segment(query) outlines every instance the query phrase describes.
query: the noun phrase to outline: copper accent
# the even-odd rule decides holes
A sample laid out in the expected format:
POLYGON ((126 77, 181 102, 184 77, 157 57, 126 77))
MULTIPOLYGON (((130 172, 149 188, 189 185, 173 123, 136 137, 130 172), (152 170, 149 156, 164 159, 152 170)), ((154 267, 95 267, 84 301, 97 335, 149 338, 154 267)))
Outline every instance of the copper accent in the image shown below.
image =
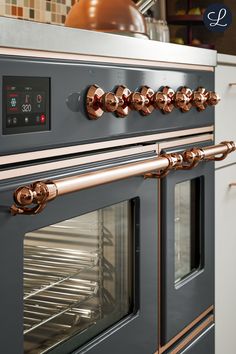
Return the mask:
POLYGON ((143 96, 140 92, 133 92, 128 96, 127 101, 126 101, 130 108, 130 109, 138 111, 142 111, 146 104, 150 103, 149 102, 148 98, 143 96))
POLYGON ((218 104, 220 100, 220 96, 215 92, 211 91, 207 93, 207 104, 212 106, 213 104, 213 106, 218 104))
POLYGON ((170 354, 177 354, 182 353, 183 348, 184 349, 206 329, 210 328, 210 326, 214 324, 214 317, 215 316, 211 315, 204 321, 194 330, 193 329, 192 333, 185 338, 183 340, 177 347, 170 351, 170 354))
POLYGON ((131 94, 131 92, 126 86, 122 85, 120 85, 116 90, 116 92, 115 93, 118 98, 119 102, 119 105, 116 111, 117 116, 121 118, 128 116, 130 109, 128 102, 128 99, 131 94))
POLYGON ((70 27, 96 31, 116 33, 136 33, 144 35, 147 35, 146 25, 144 17, 139 11, 133 1, 129 0, 112 0, 114 1, 106 0, 101 1, 87 0, 81 0, 76 2, 69 12, 65 22, 65 26, 70 27))
POLYGON ((113 112, 117 110, 119 102, 118 98, 116 97, 114 93, 110 92, 105 93, 100 87, 94 84, 94 85, 90 86, 87 93, 86 102, 87 112, 90 119, 95 120, 96 120, 102 116, 104 112, 113 112))
POLYGON ((173 90, 168 86, 166 86, 162 88, 161 91, 156 92, 152 99, 153 104, 155 108, 159 109, 164 113, 171 113, 174 108, 173 99, 175 94, 173 90))
POLYGON ((141 94, 144 98, 145 96, 145 103, 144 107, 141 108, 140 112, 143 116, 147 116, 151 114, 153 112, 154 108, 154 106, 152 102, 154 94, 154 92, 151 88, 147 86, 143 86, 142 88, 141 86, 141 94))
MULTIPOLYGON (((163 140, 172 138, 204 133, 213 132, 214 129, 212 125, 205 127, 176 131, 166 132, 168 133, 151 134, 143 136, 138 136, 130 138, 118 139, 113 140, 94 143, 77 145, 59 148, 50 149, 9 155, 4 156, 0 156, 0 165, 5 165, 28 161, 48 158, 80 153, 117 147, 130 145, 133 144, 140 144, 155 141, 163 140)), ((2 171, 0 180, 2 179, 2 171)))
POLYGON ((120 85, 116 90, 116 95, 118 99, 119 103, 117 108, 116 111, 117 116, 123 118, 127 116, 129 114, 130 110, 142 111, 146 105, 150 104, 149 103, 149 99, 143 95, 139 92, 131 92, 126 86, 122 85, 120 85))
POLYGON ((180 90, 175 93, 174 102, 175 102, 175 106, 178 108, 183 112, 187 112, 191 109, 192 105, 191 103, 192 95, 192 91, 190 88, 186 87, 181 87, 180 90))
POLYGON ((50 182, 36 182, 32 184, 33 185, 20 187, 16 190, 14 194, 14 198, 15 204, 12 205, 11 210, 11 214, 14 215, 20 214, 29 215, 38 214, 45 208, 47 201, 54 199, 57 195, 57 188, 54 183, 50 182))
POLYGON ((172 153, 168 154, 163 154, 160 156, 167 158, 169 162, 168 166, 166 168, 162 169, 161 169, 157 172, 148 173, 144 174, 144 178, 162 178, 166 176, 170 171, 178 168, 182 166, 183 162, 183 158, 181 154, 177 153, 172 153))
POLYGON ((157 144, 150 144, 145 146, 129 147, 123 149, 118 151, 102 152, 88 156, 85 156, 67 159, 63 159, 59 161, 49 162, 41 164, 30 166, 23 167, 7 170, 2 170, 0 176, 0 180, 4 180, 28 175, 66 168, 76 166, 80 166, 84 164, 92 163, 102 161, 108 161, 106 160, 122 157, 129 156, 134 159, 135 154, 143 153, 152 151, 155 152, 157 151, 157 144))
POLYGON ((212 305, 200 315, 192 322, 187 326, 177 335, 168 342, 168 343, 161 347, 160 352, 159 350, 160 354, 161 354, 167 350, 169 348, 175 343, 188 332, 203 319, 209 315, 214 310, 214 306, 212 305))
POLYGON ((35 214, 40 212, 44 209, 46 202, 55 198, 55 197, 105 184, 135 176, 138 176, 150 172, 174 168, 179 163, 179 158, 166 155, 162 157, 162 156, 120 166, 87 173, 75 176, 57 180, 33 183, 32 185, 18 188, 14 195, 15 204, 11 208, 12 215, 19 214, 35 214), (31 203, 34 205, 30 207, 31 203))
POLYGON ((32 58, 60 59, 78 61, 83 62, 87 62, 120 64, 128 65, 134 67, 151 67, 160 68, 185 69, 189 69, 199 71, 203 71, 214 72, 214 67, 210 66, 202 65, 187 64, 183 64, 172 62, 173 63, 167 62, 158 61, 147 59, 140 59, 120 57, 116 57, 100 55, 86 54, 81 53, 81 54, 72 53, 54 52, 39 50, 26 49, 14 48, 0 47, 0 55, 16 56, 20 56, 32 58))
POLYGON ((207 92, 205 88, 201 87, 200 87, 195 91, 193 93, 192 100, 192 104, 198 109, 196 110, 202 111, 206 109, 207 105, 207 92))
POLYGON ((189 150, 187 150, 182 154, 183 156, 184 162, 187 163, 180 168, 185 169, 190 169, 197 166, 198 165, 200 161, 204 160, 209 161, 219 161, 223 160, 227 157, 229 153, 233 152, 236 150, 236 146, 235 142, 231 141, 227 141, 220 143, 221 144, 202 148, 193 148, 189 150), (221 155, 222 156, 217 156, 217 155, 221 155))
POLYGON ((209 142, 214 140, 214 135, 212 134, 202 134, 204 135, 199 135, 192 137, 180 138, 177 140, 173 140, 165 142, 159 144, 160 151, 164 150, 162 149, 174 148, 185 145, 190 145, 196 143, 201 143, 209 141, 209 142))

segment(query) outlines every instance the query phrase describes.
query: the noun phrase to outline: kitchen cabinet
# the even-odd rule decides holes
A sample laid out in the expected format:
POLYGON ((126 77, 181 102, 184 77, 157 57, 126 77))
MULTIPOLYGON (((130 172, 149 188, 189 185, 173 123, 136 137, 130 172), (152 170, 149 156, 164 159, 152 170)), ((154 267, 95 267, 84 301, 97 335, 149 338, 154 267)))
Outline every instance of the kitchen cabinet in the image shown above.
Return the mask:
POLYGON ((236 302, 236 279, 235 275, 236 263, 235 253, 236 245, 235 212, 236 198, 236 186, 230 186, 231 182, 236 182, 236 164, 223 168, 216 171, 216 178, 215 182, 216 194, 215 198, 216 204, 215 216, 216 220, 216 243, 215 247, 216 251, 216 262, 215 266, 216 278, 216 296, 215 300, 216 306, 216 354, 220 354, 224 353, 231 354, 235 354, 235 324, 236 302))
MULTIPOLYGON (((224 353, 231 354, 235 354, 235 324, 236 302, 236 279, 235 275, 236 263, 235 253, 236 245, 236 235, 234 219, 235 215, 236 193, 236 186, 229 186, 236 181, 236 154, 233 154, 226 159, 216 164, 215 187, 215 295, 216 337, 216 354, 220 354, 224 353)), ((232 140, 236 141, 236 113, 235 109, 236 87, 236 57, 227 55, 218 54, 218 65, 216 69, 215 86, 215 90, 220 94, 222 101, 216 108, 216 114, 215 137, 216 141, 232 140)))
MULTIPOLYGON (((236 123, 236 112, 235 108, 236 92, 236 56, 222 55, 218 55, 218 66, 216 67, 215 84, 215 91, 219 94, 221 98, 221 102, 216 106, 215 110, 215 117, 216 121, 215 130, 215 140, 217 141, 232 140, 236 141, 236 131, 235 127, 236 123)), ((217 167, 228 165, 236 162, 236 154, 231 154, 227 159, 217 163, 217 167)))

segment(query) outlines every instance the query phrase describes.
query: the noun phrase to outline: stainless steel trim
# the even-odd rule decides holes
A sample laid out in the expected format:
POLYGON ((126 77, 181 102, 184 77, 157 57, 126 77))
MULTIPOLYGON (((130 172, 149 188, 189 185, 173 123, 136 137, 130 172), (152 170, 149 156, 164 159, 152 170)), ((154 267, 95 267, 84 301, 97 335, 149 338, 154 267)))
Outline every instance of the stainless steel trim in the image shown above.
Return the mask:
POLYGON ((184 145, 188 145, 192 144, 197 143, 208 141, 213 141, 214 139, 214 135, 212 134, 205 134, 198 136, 189 138, 177 139, 179 140, 164 142, 159 144, 159 151, 162 151, 160 150, 170 148, 172 147, 176 147, 184 145))
MULTIPOLYGON (((103 161, 120 157, 132 156, 133 155, 152 151, 157 152, 157 144, 151 144, 153 145, 135 147, 117 151, 102 153, 90 156, 83 157, 79 157, 71 159, 54 162, 50 162, 33 166, 29 166, 6 170, 0 172, 0 181, 7 179, 30 175, 54 170, 76 166, 79 166, 85 164, 96 162, 103 161)), ((17 160, 20 161, 26 161, 25 159, 23 160, 17 160)), ((7 162, 10 163, 11 159, 7 162)))
MULTIPOLYGON (((162 140, 180 137, 197 134, 210 133, 214 131, 214 126, 208 126, 206 127, 189 129, 164 133, 160 133, 156 134, 141 136, 129 138, 119 139, 101 142, 88 144, 79 145, 67 147, 49 149, 45 150, 2 156, 0 156, 0 166, 22 162, 40 159, 44 159, 53 157, 62 156, 73 154, 111 148, 130 145, 135 144, 140 144, 148 142, 156 142, 162 140)), ((0 181, 1 179, 1 173, 0 175, 0 181)))
MULTIPOLYGON (((199 70, 206 70, 210 67, 216 66, 216 51, 160 42, 134 38, 110 34, 64 27, 60 26, 41 24, 29 21, 16 20, 2 17, 0 20, 1 31, 0 42, 0 47, 28 49, 39 51, 45 51, 44 55, 50 56, 51 52, 80 54, 85 55, 89 58, 94 56, 102 61, 104 57, 107 57, 110 63, 114 63, 114 58, 141 60, 146 61, 145 66, 150 66, 150 61, 157 62, 157 61, 165 63, 165 67, 168 67, 168 63, 178 63, 190 69, 199 66, 199 70), (12 35, 12 29, 14 26, 14 35, 12 35)), ((63 59, 63 54, 60 58, 63 59)))
POLYGON ((134 66, 141 67, 149 67, 163 68, 186 69, 206 71, 213 72, 215 68, 201 65, 173 63, 159 61, 136 59, 122 58, 116 57, 112 58, 103 56, 90 55, 76 54, 71 54, 56 52, 47 52, 36 50, 28 50, 13 48, 15 49, 9 48, 0 47, 0 55, 21 56, 28 57, 32 57, 49 59, 70 60, 86 62, 93 62, 107 64, 113 64, 134 66))
POLYGON ((141 13, 143 14, 155 4, 157 0, 139 0, 136 4, 136 5, 141 13))

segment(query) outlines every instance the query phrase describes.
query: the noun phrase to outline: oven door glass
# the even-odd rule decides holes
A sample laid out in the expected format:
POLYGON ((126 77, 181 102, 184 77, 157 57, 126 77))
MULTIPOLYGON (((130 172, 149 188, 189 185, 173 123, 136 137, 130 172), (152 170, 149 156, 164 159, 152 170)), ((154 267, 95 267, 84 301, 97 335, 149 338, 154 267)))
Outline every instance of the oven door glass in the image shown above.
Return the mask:
POLYGON ((106 328, 134 311, 133 291, 133 255, 132 210, 130 201, 125 201, 92 212, 41 228, 25 234, 24 243, 24 354, 37 354, 44 353, 61 342, 87 329, 101 320, 105 321, 106 328))
MULTIPOLYGON (((182 333, 185 328, 190 325, 201 315, 206 311, 210 311, 214 302, 214 162, 202 162, 196 167, 190 170, 180 170, 176 172, 170 172, 169 175, 161 180, 161 204, 162 208, 161 215, 161 253, 162 257, 161 264, 161 346, 166 344, 182 333)), ((185 150, 187 146, 182 146, 179 151, 185 150)))
POLYGON ((175 187, 175 213, 174 217, 175 225, 175 283, 177 284, 195 271, 200 270, 202 257, 200 246, 202 242, 201 237, 202 235, 200 231, 200 212, 201 198, 200 187, 202 183, 200 178, 199 178, 178 183, 175 187))

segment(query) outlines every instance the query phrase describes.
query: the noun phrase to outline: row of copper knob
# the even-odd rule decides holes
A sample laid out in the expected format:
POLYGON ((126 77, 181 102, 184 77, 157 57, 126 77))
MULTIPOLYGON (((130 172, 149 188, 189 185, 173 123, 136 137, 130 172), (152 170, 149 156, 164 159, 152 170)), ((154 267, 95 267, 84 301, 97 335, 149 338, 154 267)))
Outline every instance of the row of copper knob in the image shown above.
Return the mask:
POLYGON ((86 103, 87 112, 90 119, 97 119, 101 117, 104 112, 114 112, 119 117, 123 118, 127 116, 131 110, 139 111, 144 116, 150 115, 155 109, 159 109, 162 113, 171 113, 175 107, 179 109, 183 112, 188 112, 193 106, 199 111, 205 110, 207 106, 212 106, 217 104, 220 100, 218 94, 212 91, 207 91, 204 87, 199 87, 194 91, 187 87, 181 87, 176 92, 168 86, 164 86, 160 90, 156 92, 148 86, 142 86, 139 91, 133 92, 123 85, 117 87, 115 93, 111 92, 104 92, 103 89, 96 85, 93 85, 88 88, 86 103))

